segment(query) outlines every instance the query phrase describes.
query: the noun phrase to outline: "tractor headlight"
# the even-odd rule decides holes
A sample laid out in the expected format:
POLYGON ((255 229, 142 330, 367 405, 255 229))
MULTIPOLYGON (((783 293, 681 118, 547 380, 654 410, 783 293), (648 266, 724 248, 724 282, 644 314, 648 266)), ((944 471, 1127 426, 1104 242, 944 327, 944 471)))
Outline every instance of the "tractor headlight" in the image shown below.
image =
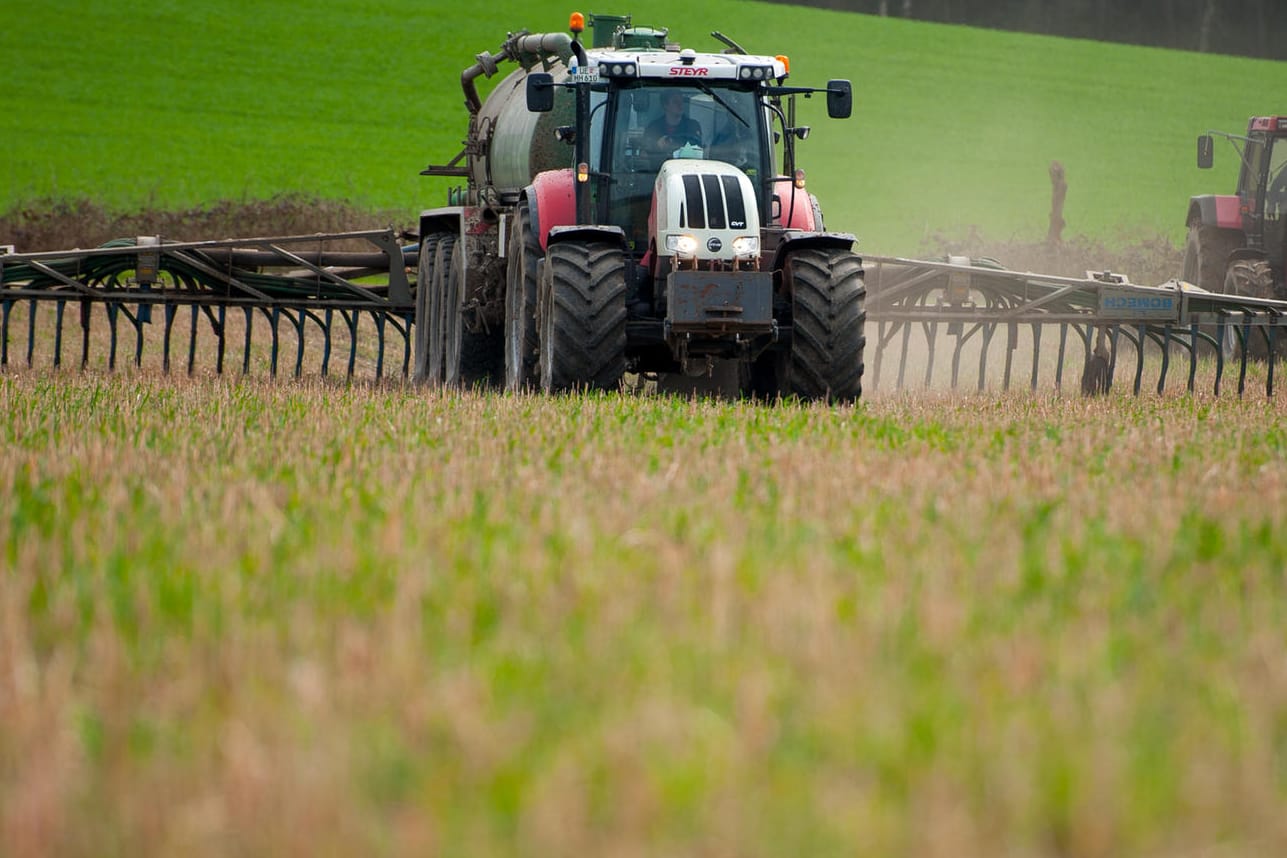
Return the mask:
POLYGON ((732 249, 736 258, 743 259, 759 256, 759 236, 740 236, 732 240, 732 249))
POLYGON ((667 250, 678 255, 691 257, 696 254, 698 247, 698 242, 695 236, 687 234, 669 234, 666 239, 666 246, 667 250))

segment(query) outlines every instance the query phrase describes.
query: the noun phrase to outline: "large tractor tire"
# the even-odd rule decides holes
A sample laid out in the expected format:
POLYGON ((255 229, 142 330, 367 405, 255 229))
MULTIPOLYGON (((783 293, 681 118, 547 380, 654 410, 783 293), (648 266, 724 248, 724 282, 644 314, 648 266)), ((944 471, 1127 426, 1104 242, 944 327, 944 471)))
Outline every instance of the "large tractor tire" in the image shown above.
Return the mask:
MULTIPOLYGON (((1223 289, 1225 294, 1256 298, 1276 298, 1272 271, 1267 261, 1256 259, 1240 259, 1229 263, 1223 289)), ((1250 359, 1264 361, 1268 359, 1269 353, 1268 344, 1262 328, 1252 327, 1247 340, 1247 354, 1250 359)), ((1227 334, 1226 355, 1236 357, 1239 352, 1240 337, 1231 331, 1227 334)), ((1281 353, 1282 345, 1277 349, 1281 353)))
POLYGON ((444 327, 444 303, 453 272, 459 261, 456 254, 457 239, 454 235, 444 234, 438 240, 434 254, 428 294, 425 299, 425 311, 428 318, 427 346, 423 381, 433 385, 442 385, 445 350, 444 327))
POLYGON ((538 296, 539 356, 540 385, 545 392, 554 392, 578 389, 618 390, 625 371, 626 321, 626 285, 624 252, 617 246, 601 242, 570 242, 550 246, 544 263, 538 296))
POLYGON ((777 371, 784 374, 779 383, 780 391, 806 399, 850 403, 860 398, 864 363, 866 311, 864 273, 860 256, 848 251, 817 249, 807 249, 790 253, 783 274, 791 297, 792 339, 789 355, 777 362, 777 371))
POLYGON ((1238 232, 1210 225, 1190 224, 1186 243, 1182 279, 1210 292, 1219 293, 1223 291, 1226 277, 1226 269, 1230 253, 1244 244, 1238 232))
POLYGON ((437 246, 442 236, 436 234, 431 234, 425 238, 421 245, 417 270, 417 281, 415 301, 415 317, 414 358, 412 378, 417 382, 424 382, 428 377, 430 316, 430 299, 437 246))
POLYGON ((533 386, 538 382, 537 361, 538 338, 536 316, 538 284, 538 268, 542 253, 539 238, 531 227, 529 204, 525 201, 518 206, 508 244, 507 277, 505 306, 504 385, 508 392, 518 392, 533 386))

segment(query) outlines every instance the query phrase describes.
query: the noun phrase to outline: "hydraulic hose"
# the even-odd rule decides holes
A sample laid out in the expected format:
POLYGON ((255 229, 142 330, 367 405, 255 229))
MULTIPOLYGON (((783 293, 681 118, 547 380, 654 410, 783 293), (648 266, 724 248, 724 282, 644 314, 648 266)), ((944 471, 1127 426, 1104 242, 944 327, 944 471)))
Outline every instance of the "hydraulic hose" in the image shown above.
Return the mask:
POLYGON ((565 61, 572 55, 572 38, 564 33, 531 34, 524 31, 510 36, 496 53, 483 52, 477 55, 475 63, 461 72, 461 83, 469 112, 476 115, 481 108, 481 100, 478 95, 475 82, 480 76, 489 78, 497 73, 500 61, 509 60, 527 67, 556 57, 565 61))

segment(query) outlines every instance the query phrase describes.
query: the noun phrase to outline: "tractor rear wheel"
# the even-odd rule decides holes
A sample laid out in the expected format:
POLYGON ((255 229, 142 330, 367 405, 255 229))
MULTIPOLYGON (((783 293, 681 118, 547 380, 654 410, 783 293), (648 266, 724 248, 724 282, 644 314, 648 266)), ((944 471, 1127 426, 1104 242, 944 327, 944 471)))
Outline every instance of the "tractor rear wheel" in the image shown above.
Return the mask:
POLYGON ((425 238, 421 245, 417 270, 417 280, 414 323, 415 323, 413 380, 419 382, 425 381, 428 373, 428 349, 430 324, 430 297, 433 287, 432 283, 437 245, 441 237, 435 233, 425 238))
POLYGON ((538 284, 538 266, 542 253, 539 238, 531 227, 529 204, 525 201, 519 205, 514 218, 508 248, 504 343, 505 389, 510 392, 518 392, 534 385, 537 380, 536 359, 538 342, 536 316, 538 284))
POLYGON ((1244 243, 1235 231, 1214 226, 1194 223, 1190 225, 1185 250, 1182 279, 1210 292, 1218 293, 1223 291, 1229 254, 1244 243))
POLYGON ((786 391, 802 398, 851 403, 860 397, 865 343, 865 282, 861 258, 848 250, 807 249, 790 253, 785 268, 785 279, 791 296, 792 340, 789 356, 785 362, 786 391))
POLYGON ((625 253, 618 246, 602 242, 570 242, 550 246, 544 263, 538 296, 539 362, 541 388, 547 392, 586 388, 617 390, 625 371, 626 319, 625 253))

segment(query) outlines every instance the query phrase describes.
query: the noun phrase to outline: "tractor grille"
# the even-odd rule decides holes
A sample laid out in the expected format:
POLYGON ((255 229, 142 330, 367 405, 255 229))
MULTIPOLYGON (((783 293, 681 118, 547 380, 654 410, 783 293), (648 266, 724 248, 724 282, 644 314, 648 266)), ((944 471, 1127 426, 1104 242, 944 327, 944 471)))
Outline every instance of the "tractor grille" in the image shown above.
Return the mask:
POLYGON ((747 225, 746 209, 741 184, 735 176, 710 174, 699 175, 683 175, 685 199, 682 215, 683 226, 690 229, 745 229, 747 225))

